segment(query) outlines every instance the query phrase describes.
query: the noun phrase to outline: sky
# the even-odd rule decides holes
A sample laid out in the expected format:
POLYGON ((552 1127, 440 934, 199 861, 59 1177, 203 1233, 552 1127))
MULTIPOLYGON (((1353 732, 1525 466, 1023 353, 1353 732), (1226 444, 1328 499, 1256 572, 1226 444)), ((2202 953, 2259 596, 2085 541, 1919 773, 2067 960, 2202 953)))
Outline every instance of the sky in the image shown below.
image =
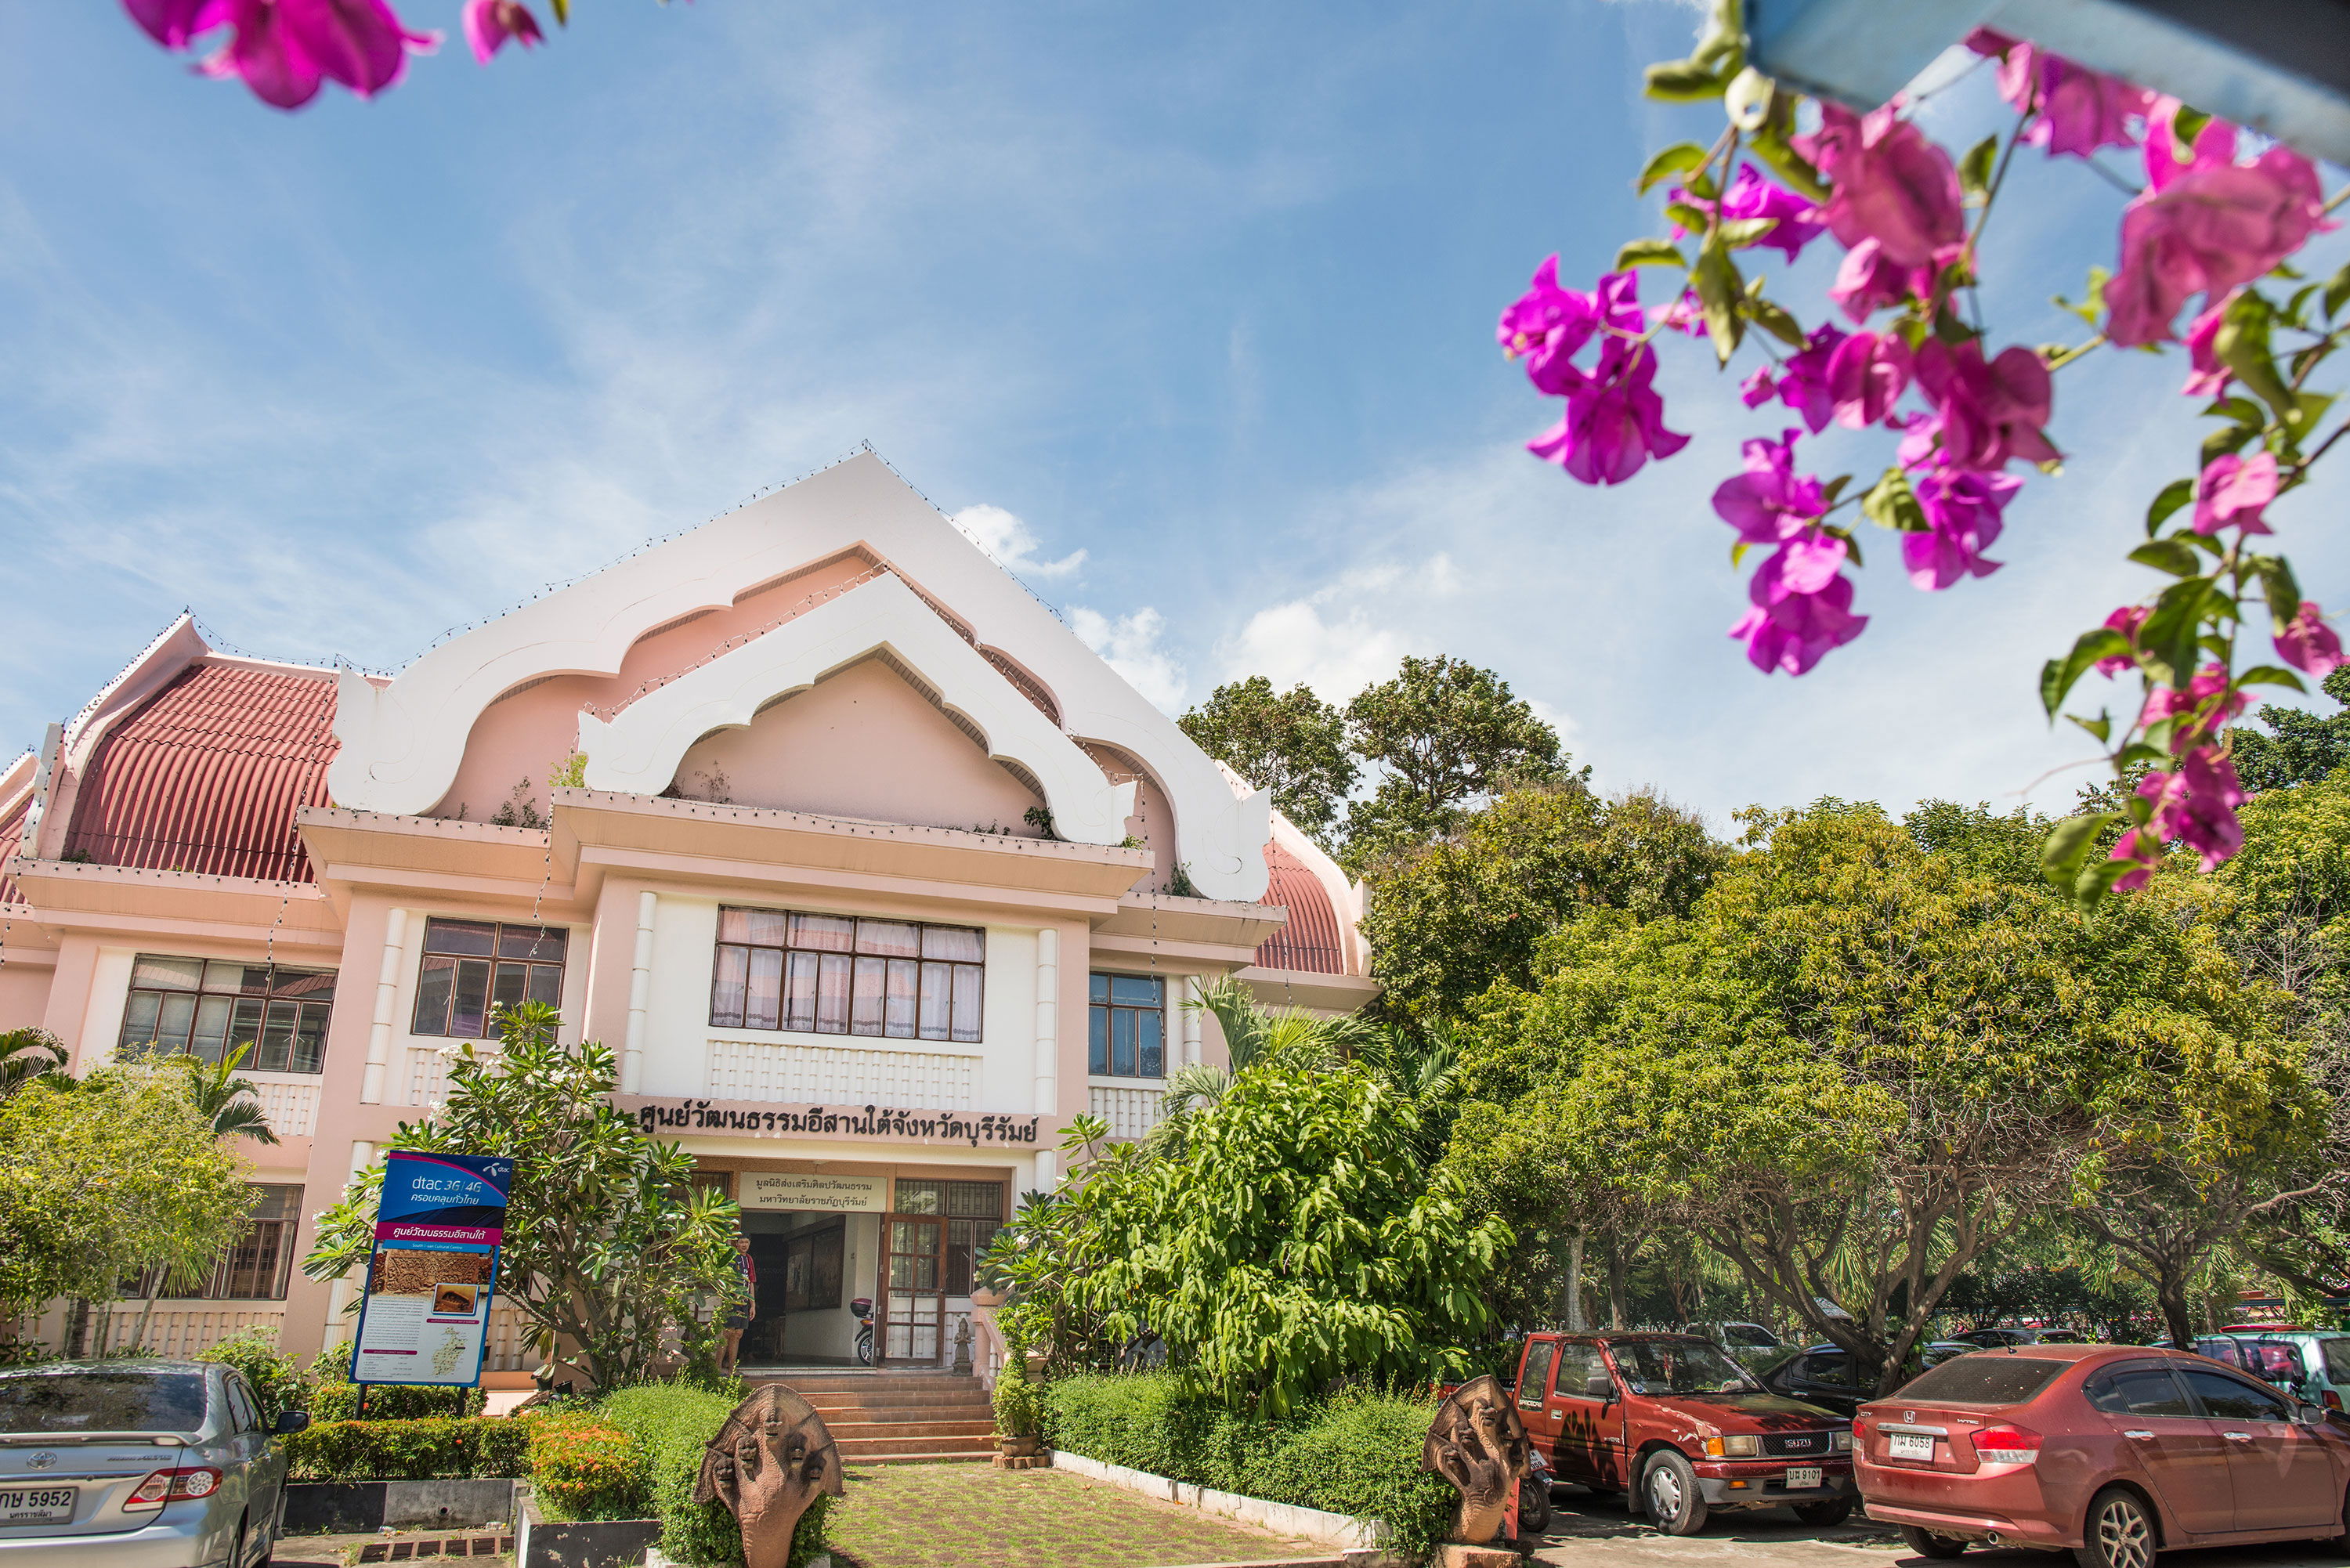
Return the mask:
MULTIPOLYGON (((1170 712, 1249 673, 1345 699, 1415 652, 1491 665, 1552 722, 1604 790, 1656 786, 1726 828, 1736 807, 1839 797, 2068 806, 2094 747, 2045 723, 2034 692, 2041 661, 2161 579, 2123 561, 2153 493, 2194 468, 2199 430, 2178 358, 2096 354, 2057 378, 2062 477, 2033 479, 2010 512, 2000 574, 1933 596, 1908 586, 1891 537, 1869 532, 1857 605, 1870 628, 1802 680, 1757 673, 1724 632, 1746 604, 1710 493, 1785 410, 1746 410, 1701 343, 1671 342, 1659 386, 1688 450, 1615 489, 1587 490, 1522 450, 1555 413, 1494 348, 1492 319, 1546 254, 1581 287, 1662 219, 1631 187, 1648 150, 1719 128, 1719 110, 1647 103, 1639 67, 1687 50, 1695 14, 1673 0, 1493 0, 1452 6, 998 5, 581 0, 545 48, 481 66, 454 40, 372 103, 335 91, 287 116, 160 51, 106 0, 0 9, 0 753, 70 715, 184 606, 225 649, 395 670, 436 639, 869 443, 1170 712)), ((2085 329, 2049 302, 2111 254, 2123 193, 2081 164, 2025 153, 1987 234, 1985 308, 1998 345, 2075 340, 2085 329)), ((2339 467, 2272 511, 2310 597, 2342 605, 2350 544, 2318 528, 2350 495, 2339 467)), ((1933 135, 1962 147, 2001 122, 1988 72, 1945 69, 1918 111, 1933 135)), ((1832 432, 1811 446, 1822 472, 1873 475, 1890 459, 1881 432, 1832 432)), ((1773 292, 1816 321, 1835 248, 1824 241, 1773 292)), ((411 23, 454 30, 457 0, 403 0, 411 23)), ((2340 233, 2311 249, 2328 271, 2350 247, 2340 233)))

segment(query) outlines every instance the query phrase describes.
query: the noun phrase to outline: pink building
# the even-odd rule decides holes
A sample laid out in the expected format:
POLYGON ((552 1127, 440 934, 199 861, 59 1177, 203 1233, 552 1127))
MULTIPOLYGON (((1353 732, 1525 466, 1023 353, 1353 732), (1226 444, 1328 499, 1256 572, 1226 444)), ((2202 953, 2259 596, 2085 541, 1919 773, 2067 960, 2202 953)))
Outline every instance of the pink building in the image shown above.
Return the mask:
MULTIPOLYGON (((272 1324, 302 1354, 345 1336, 349 1285, 302 1279, 313 1214, 442 1091, 451 1047, 484 1037, 498 1002, 543 999, 620 1057, 620 1096, 744 1205, 762 1278, 745 1361, 847 1361, 855 1352, 850 1300, 878 1299, 884 1360, 935 1362, 969 1307, 971 1258, 1024 1190, 1051 1185, 1061 1129, 1088 1111, 1130 1137, 1153 1124, 1167 1073, 1223 1054, 1212 1022, 1180 1004, 1202 981, 1238 972, 1269 1002, 1349 1011, 1368 999, 1356 891, 1323 853, 1216 763, 877 458, 861 455, 436 646, 392 678, 218 654, 184 618, 0 780, 0 1030, 37 1023, 69 1044, 78 1071, 129 1048, 219 1053, 242 1042, 280 1145, 245 1147, 263 1189, 247 1235, 194 1298, 158 1303, 149 1344, 187 1354, 248 1323, 272 1324)), ((502 1311, 488 1365, 511 1376, 530 1364, 502 1311)), ((142 1303, 126 1302, 102 1328, 116 1343, 142 1303)))

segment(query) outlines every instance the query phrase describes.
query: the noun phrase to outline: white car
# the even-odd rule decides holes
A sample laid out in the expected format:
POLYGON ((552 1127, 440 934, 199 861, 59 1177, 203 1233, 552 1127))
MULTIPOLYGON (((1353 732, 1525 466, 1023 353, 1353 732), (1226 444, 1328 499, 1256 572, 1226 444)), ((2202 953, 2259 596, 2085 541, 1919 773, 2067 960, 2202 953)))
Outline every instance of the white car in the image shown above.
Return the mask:
POLYGON ((0 1372, 0 1568, 268 1568, 280 1526, 286 1461, 278 1435, 307 1427, 307 1416, 288 1410, 265 1428, 257 1402, 242 1374, 224 1365, 155 1360, 47 1364, 0 1372))

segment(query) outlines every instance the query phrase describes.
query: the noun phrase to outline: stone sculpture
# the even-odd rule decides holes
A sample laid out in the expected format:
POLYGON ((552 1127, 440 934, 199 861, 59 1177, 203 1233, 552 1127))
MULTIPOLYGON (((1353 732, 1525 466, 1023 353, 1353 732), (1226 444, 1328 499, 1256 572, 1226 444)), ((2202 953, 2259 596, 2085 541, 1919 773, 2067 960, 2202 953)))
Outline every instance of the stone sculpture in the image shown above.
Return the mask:
POLYGON ((1528 1470, 1531 1450, 1527 1434, 1508 1390, 1490 1374, 1459 1386, 1437 1408, 1423 1451, 1422 1469, 1443 1477, 1462 1494, 1455 1539, 1477 1546, 1493 1542, 1502 1532, 1528 1470))
POLYGON ((693 1496, 697 1503, 722 1501, 737 1520, 747 1568, 787 1568, 796 1523, 818 1493, 843 1496, 842 1463, 835 1441, 816 1410, 804 1398, 780 1384, 767 1384, 739 1404, 707 1446, 693 1496))

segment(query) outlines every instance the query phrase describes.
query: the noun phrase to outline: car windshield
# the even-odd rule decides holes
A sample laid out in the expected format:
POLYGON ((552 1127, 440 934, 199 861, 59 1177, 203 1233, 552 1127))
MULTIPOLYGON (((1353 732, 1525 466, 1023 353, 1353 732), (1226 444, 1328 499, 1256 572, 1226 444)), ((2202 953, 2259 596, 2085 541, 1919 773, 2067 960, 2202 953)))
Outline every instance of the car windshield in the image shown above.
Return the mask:
POLYGON ((78 1371, 32 1371, 0 1376, 0 1432, 21 1434, 68 1434, 78 1432, 185 1432, 202 1428, 205 1408, 204 1377, 200 1374, 185 1372, 78 1371))
POLYGON ((1778 1342, 1768 1331, 1754 1325, 1732 1324, 1726 1326, 1725 1337, 1731 1345, 1750 1348, 1776 1349, 1778 1342))
POLYGON ((1712 1344, 1693 1340, 1616 1342, 1608 1348, 1632 1392, 1639 1394, 1725 1394, 1760 1392, 1759 1385, 1736 1363, 1712 1344))
POLYGON ((1958 1356, 1932 1367, 1897 1391, 1903 1401, 1995 1405, 2022 1404, 2036 1397, 2071 1361, 2049 1357, 1981 1353, 1958 1356))

